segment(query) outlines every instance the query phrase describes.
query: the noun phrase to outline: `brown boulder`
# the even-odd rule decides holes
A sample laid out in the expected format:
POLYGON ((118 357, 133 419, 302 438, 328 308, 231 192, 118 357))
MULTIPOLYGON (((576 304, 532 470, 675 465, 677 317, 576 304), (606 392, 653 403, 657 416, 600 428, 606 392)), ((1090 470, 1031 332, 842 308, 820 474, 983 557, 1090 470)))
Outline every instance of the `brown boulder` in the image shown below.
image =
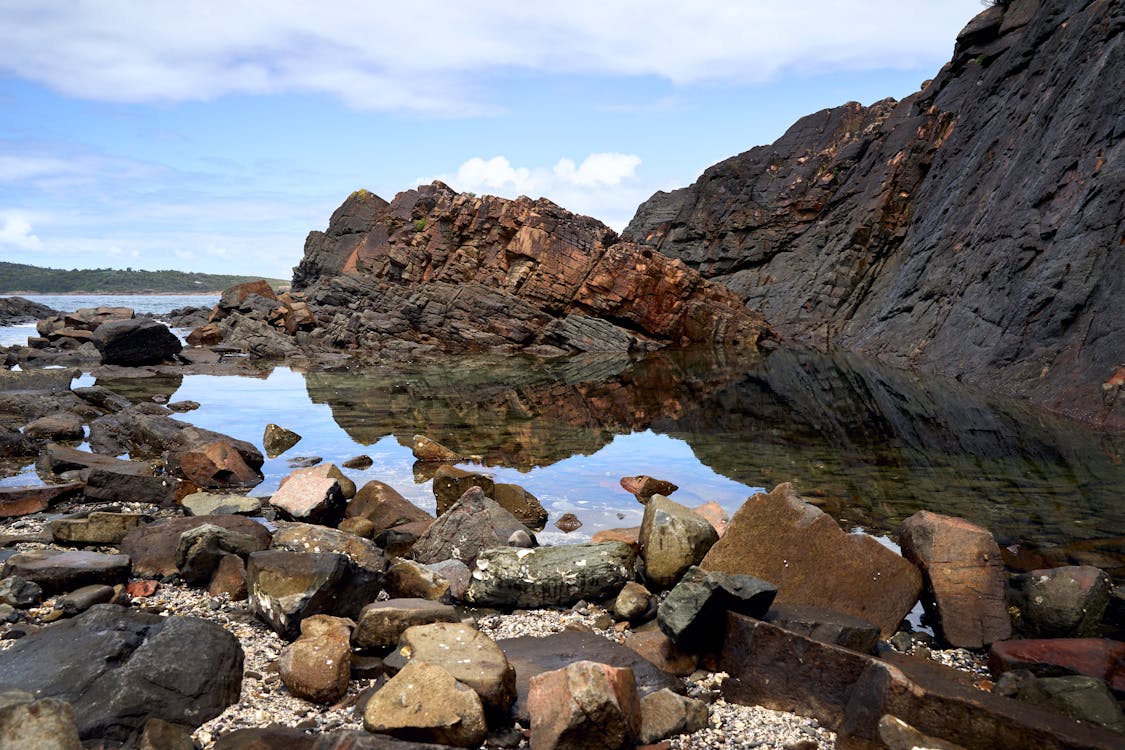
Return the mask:
POLYGON ((119 547, 122 553, 127 554, 133 562, 133 575, 157 578, 178 573, 177 550, 183 533, 206 524, 214 525, 254 537, 262 550, 269 546, 271 534, 263 525, 242 516, 230 515, 206 515, 163 519, 129 532, 121 542, 119 547))
POLYGON ((371 480, 362 486, 348 505, 345 512, 348 517, 364 517, 373 523, 373 535, 399 525, 414 522, 432 522, 433 516, 410 502, 392 487, 378 480, 371 480))
POLYGON ((324 615, 314 615, 303 620, 300 625, 301 635, 298 639, 283 650, 278 662, 278 669, 282 682, 294 696, 314 703, 333 704, 345 695, 350 677, 351 667, 350 635, 353 624, 350 620, 324 615))
POLYGON ((622 477, 620 481, 621 487, 636 497, 639 502, 646 503, 650 497, 657 494, 667 496, 678 490, 678 486, 668 481, 658 479, 645 475, 622 477))
POLYGON ((264 280, 257 280, 234 285, 223 291, 218 306, 226 310, 238 308, 243 303, 252 295, 257 295, 268 300, 277 300, 277 297, 269 283, 264 280))
POLYGON ((538 750, 584 750, 595 747, 610 750, 632 747, 640 733, 641 725, 640 701, 632 670, 588 661, 579 661, 561 669, 532 676, 529 685, 528 708, 531 719, 531 743, 538 750))
POLYGON ((480 488, 486 497, 492 498, 495 486, 494 480, 487 474, 469 471, 446 465, 441 465, 433 475, 432 489, 435 495, 436 505, 436 515, 441 516, 469 490, 475 487, 480 488))
POLYGON ((903 556, 922 569, 925 588, 924 607, 939 623, 939 634, 947 642, 955 647, 976 648, 1011 636, 1011 622, 1006 610, 1005 587, 1007 579, 999 548, 990 532, 966 520, 920 510, 905 520, 898 531, 903 556))
POLYGON ((223 441, 213 441, 177 452, 173 457, 172 462, 180 474, 197 486, 207 488, 236 487, 253 487, 260 483, 264 476, 247 464, 238 450, 232 445, 223 441))
POLYGON ((185 338, 186 342, 191 346, 196 347, 205 347, 214 346, 221 343, 223 339, 223 334, 221 329, 213 323, 207 323, 192 330, 185 338))
POLYGON ((786 482, 777 486, 772 492, 753 496, 735 513, 725 535, 710 550, 700 565, 704 569, 752 575, 773 583, 778 589, 776 602, 806 604, 832 609, 869 620, 879 626, 884 637, 889 637, 916 602, 922 585, 921 575, 916 567, 866 534, 846 534, 834 519, 801 499, 786 482))
POLYGON ((424 462, 434 462, 457 461, 461 458, 458 454, 445 446, 423 435, 414 435, 412 441, 412 453, 417 460, 424 462))
POLYGON ((334 525, 342 518, 345 502, 338 480, 328 477, 322 477, 306 474, 291 474, 287 479, 270 498, 270 505, 277 509, 287 518, 317 524, 334 525))
POLYGON ((363 717, 365 727, 368 731, 412 741, 441 743, 461 747, 479 747, 487 735, 487 726, 481 700, 475 691, 457 679, 441 666, 423 662, 411 662, 374 694, 365 707, 363 717))

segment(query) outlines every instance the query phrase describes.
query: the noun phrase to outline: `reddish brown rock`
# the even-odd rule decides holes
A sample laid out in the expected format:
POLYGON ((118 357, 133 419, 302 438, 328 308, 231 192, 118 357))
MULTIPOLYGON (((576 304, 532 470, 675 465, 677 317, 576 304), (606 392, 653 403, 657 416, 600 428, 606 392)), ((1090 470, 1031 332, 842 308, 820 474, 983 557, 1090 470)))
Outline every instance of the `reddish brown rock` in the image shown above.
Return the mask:
POLYGON ((252 295, 257 295, 270 300, 277 300, 277 296, 267 281, 263 280, 238 284, 228 288, 222 293, 219 303, 220 308, 229 309, 236 308, 244 302, 252 295))
POLYGON ((639 734, 641 726, 640 703, 632 670, 588 661, 579 661, 561 669, 532 676, 529 684, 528 709, 531 719, 531 744, 539 750, 582 750, 595 747, 610 750, 632 746, 639 734))
POLYGON ((697 506, 692 509, 695 513, 709 522, 720 538, 724 535, 731 519, 729 515, 716 501, 710 501, 697 506))
POLYGON ((264 526, 245 517, 234 515, 212 515, 163 519, 131 531, 123 540, 118 548, 132 560, 134 575, 154 577, 166 576, 178 573, 177 560, 177 550, 182 533, 206 524, 210 524, 255 537, 262 550, 270 545, 271 533, 264 526))
POLYGON ((698 656, 680 648, 660 630, 654 620, 638 628, 627 631, 624 637, 624 644, 662 671, 679 676, 691 675, 698 667, 698 656))
POLYGON ((410 502, 392 487, 378 480, 371 480, 362 486, 348 505, 346 511, 347 517, 362 517, 370 520, 373 525, 373 534, 404 524, 415 522, 433 522, 433 516, 410 502))
POLYGON ((939 623, 940 636, 955 647, 976 648, 1011 636, 1011 622, 1006 610, 1005 589, 1007 578, 999 548, 990 532, 966 520, 920 510, 905 520, 898 532, 903 556, 919 567, 923 574, 925 590, 923 604, 939 623))
POLYGON ((1104 679, 1115 691, 1125 691, 1125 642, 1094 638, 1075 638, 1071 639, 1034 639, 1005 641, 992 644, 989 655, 989 667, 994 676, 1016 669, 1027 669, 1039 676, 1055 676, 1067 674, 1079 674, 1104 679))
POLYGON ((412 442, 412 453, 417 460, 425 462, 435 462, 456 461, 461 458, 458 454, 445 446, 423 435, 414 435, 412 442))
POLYGON ((630 545, 634 550, 634 552, 639 553, 640 547, 639 539, 640 531, 640 526, 615 529, 606 529, 596 532, 591 539, 591 543, 597 543, 615 541, 623 542, 630 545))
POLYGON ((221 329, 216 325, 212 323, 207 323, 192 330, 185 338, 186 342, 191 346, 196 347, 208 347, 220 344, 223 340, 223 334, 221 329))
POLYGON ((178 470, 187 480, 200 487, 214 488, 227 487, 252 487, 260 483, 263 477, 259 472, 248 465, 235 447, 223 441, 215 441, 178 452, 173 459, 178 470))
POLYGON ((324 615, 313 615, 300 622, 301 637, 283 650, 278 662, 278 669, 282 682, 297 697, 314 703, 330 704, 339 700, 346 692, 351 670, 350 634, 353 623, 346 619, 324 615))
POLYGON ((778 589, 776 602, 816 605, 866 619, 878 625, 884 637, 889 637, 916 602, 922 585, 921 574, 915 566, 866 534, 846 534, 831 517, 801 499, 788 483, 777 486, 771 493, 753 496, 735 513, 725 535, 710 550, 700 565, 704 569, 751 575, 773 583, 778 589))
POLYGON ((65 484, 53 485, 10 487, 0 487, 0 518, 28 515, 46 510, 53 502, 75 496, 83 490, 84 484, 80 482, 73 482, 65 484))
POLYGON ((623 489, 637 497, 638 501, 645 503, 653 495, 658 494, 667 496, 676 491, 678 486, 670 482, 645 475, 636 475, 638 476, 622 477, 620 483, 623 489))
POLYGON ((127 594, 135 598, 145 598, 154 594, 159 589, 159 581, 151 579, 144 579, 146 580, 130 581, 125 586, 125 590, 127 594))
POLYGON ((583 525, 576 515, 568 512, 563 514, 556 520, 554 525, 559 529, 565 533, 569 533, 575 531, 583 525))
POLYGON ((221 557, 206 588, 206 592, 211 596, 217 597, 226 594, 231 601, 241 601, 246 599, 248 595, 246 576, 246 567, 242 558, 234 554, 228 554, 221 557))

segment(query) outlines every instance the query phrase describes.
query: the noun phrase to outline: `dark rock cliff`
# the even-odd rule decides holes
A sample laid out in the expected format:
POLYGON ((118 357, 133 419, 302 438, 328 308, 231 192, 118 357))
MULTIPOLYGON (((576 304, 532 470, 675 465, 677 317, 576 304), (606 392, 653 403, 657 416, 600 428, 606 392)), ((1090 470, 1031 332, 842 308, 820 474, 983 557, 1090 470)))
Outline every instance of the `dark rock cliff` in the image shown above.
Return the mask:
POLYGON ((313 343, 365 353, 526 349, 543 353, 587 351, 642 351, 669 345, 708 343, 752 350, 773 334, 759 314, 749 311, 729 289, 706 280, 685 265, 642 246, 620 241, 616 233, 596 220, 567 212, 549 201, 460 194, 440 182, 400 193, 389 203, 366 191, 355 192, 333 215, 327 231, 309 233, 304 256, 294 275, 294 289, 303 290, 319 324, 307 337, 313 343))
POLYGON ((753 149, 709 168, 691 187, 655 195, 641 207, 623 237, 654 247, 730 287, 786 336, 872 354, 888 362, 953 377, 1113 429, 1125 429, 1125 257, 1122 208, 1125 195, 1125 5, 1107 0, 1017 0, 986 9, 959 34, 952 59, 921 91, 901 101, 885 100, 866 107, 852 103, 802 118, 774 144, 753 149))

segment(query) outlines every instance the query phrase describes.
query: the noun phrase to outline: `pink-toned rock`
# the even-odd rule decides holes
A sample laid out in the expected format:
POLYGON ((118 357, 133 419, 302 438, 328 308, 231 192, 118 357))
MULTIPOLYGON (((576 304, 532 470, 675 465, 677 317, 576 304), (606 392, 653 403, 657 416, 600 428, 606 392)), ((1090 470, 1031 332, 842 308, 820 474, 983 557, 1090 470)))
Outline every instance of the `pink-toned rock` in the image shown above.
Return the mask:
POLYGON ((143 579, 145 580, 131 581, 125 584, 125 590, 127 594, 135 598, 145 598, 154 594, 159 589, 159 581, 152 579, 143 579))
POLYGON ((335 479, 305 474, 291 474, 270 499, 270 504, 288 517, 294 520, 331 525, 338 522, 342 516, 345 503, 339 484, 335 479))
POLYGON ((258 295, 270 300, 277 300, 277 296, 267 281, 263 280, 256 280, 235 285, 225 289, 220 298, 219 307, 227 309, 236 308, 252 295, 258 295))
POLYGON ((230 487, 251 487, 260 483, 263 478, 259 472, 249 466, 235 447, 225 441, 214 441, 179 452, 175 457, 175 463, 179 471, 184 477, 197 486, 209 488, 230 487))
POLYGON ((1074 673, 1098 678, 1106 681, 1114 691, 1125 691, 1125 642, 1096 638, 1071 638, 1067 639, 1033 639, 996 642, 990 646, 989 667, 994 676, 1016 669, 1027 669, 1040 676, 1074 673))
POLYGON ((1007 577, 998 545, 989 531, 966 520, 920 510, 905 520, 898 531, 903 556, 922 569, 925 589, 924 606, 939 622, 940 635, 952 646, 967 648, 978 648, 1011 637, 1011 622, 1006 610, 1005 587, 1007 577))
POLYGON ((306 475, 334 479, 338 482, 342 496, 346 500, 354 498, 357 491, 355 483, 349 478, 333 463, 321 463, 314 466, 305 467, 296 469, 281 481, 280 486, 284 487, 286 483, 296 476, 306 475))
POLYGON ((578 661, 564 668, 532 676, 529 682, 528 709, 531 719, 531 745, 538 750, 585 750, 589 748, 604 748, 608 750, 631 747, 639 734, 641 725, 640 703, 632 669, 615 667, 588 661, 578 661))
POLYGON ((431 742, 460 747, 479 747, 487 735, 487 726, 481 700, 474 690, 456 679, 443 667, 423 662, 410 662, 372 696, 364 710, 364 726, 368 731, 417 742, 431 742))
POLYGON ((631 545, 634 551, 639 553, 640 547, 639 539, 641 526, 632 527, 613 529, 606 529, 596 532, 591 539, 591 543, 597 543, 613 541, 618 541, 631 545))
POLYGON ((884 637, 889 637, 916 602, 922 585, 921 574, 915 566, 867 534, 846 534, 833 518, 801 499, 787 482, 767 494, 761 493, 749 499, 734 515, 723 538, 714 545, 700 564, 703 569, 756 576, 777 586, 777 603, 808 604, 835 610, 866 619, 878 625, 884 637))
POLYGON ((720 538, 724 535, 731 519, 729 515, 716 501, 710 501, 692 508, 694 512, 709 522, 720 538))

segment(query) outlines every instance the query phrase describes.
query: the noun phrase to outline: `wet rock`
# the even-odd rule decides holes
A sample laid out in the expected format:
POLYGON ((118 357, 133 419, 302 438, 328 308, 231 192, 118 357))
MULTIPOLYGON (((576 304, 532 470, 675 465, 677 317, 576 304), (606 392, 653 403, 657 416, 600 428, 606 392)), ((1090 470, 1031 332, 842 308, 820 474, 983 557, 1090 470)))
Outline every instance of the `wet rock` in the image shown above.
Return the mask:
POLYGON ((471 566, 481 551, 493 547, 503 546, 512 533, 518 530, 528 531, 513 515, 488 498, 480 488, 473 487, 428 527, 413 545, 412 554, 415 560, 424 563, 439 562, 448 559, 458 559, 471 566))
POLYGON ((108 321, 98 326, 94 332, 91 340, 100 353, 103 364, 130 366, 157 364, 170 359, 180 352, 182 348, 180 341, 165 325, 151 319, 138 318, 134 319, 108 321))
POLYGON ((0 487, 0 518, 18 517, 44 511, 54 502, 76 496, 83 491, 84 486, 83 482, 69 482, 64 484, 35 486, 0 487))
POLYGON ((707 705, 701 701, 677 694, 669 690, 665 689, 647 695, 640 699, 641 723, 637 741, 642 744, 652 744, 676 735, 693 733, 708 727, 709 711, 707 705))
POLYGON ((418 661, 408 664, 372 696, 364 711, 364 725, 367 730, 411 741, 434 742, 461 747, 479 747, 487 735, 487 725, 481 699, 472 688, 459 681, 446 669, 436 664, 418 661))
POLYGON ((43 599, 43 590, 38 584, 16 575, 10 575, 0 579, 0 603, 9 605, 19 609, 26 609, 36 605, 43 599))
POLYGON ((1014 599, 1020 611, 1019 623, 1021 631, 1033 636, 1044 638, 1061 637, 1089 637, 1098 635, 1100 624, 1109 602, 1112 585, 1109 576, 1100 569, 1089 566, 1066 566, 1058 568, 1032 571, 1012 578, 1013 587, 1017 593, 1014 599))
POLYGON ((182 534, 194 528, 207 524, 217 526, 255 538, 260 549, 264 549, 270 545, 271 534, 263 525, 244 517, 231 515, 212 515, 162 519, 131 532, 120 542, 119 549, 132 560, 133 575, 158 578, 178 573, 177 554, 182 534))
POLYGON ((397 644, 401 635, 407 628, 417 625, 424 625, 440 622, 455 623, 460 621, 460 616, 452 606, 421 598, 395 598, 385 601, 373 602, 364 607, 359 614, 355 631, 352 638, 355 645, 361 648, 391 648, 397 644))
POLYGON ((711 524, 688 508, 659 494, 653 494, 646 504, 639 538, 641 553, 645 563, 645 578, 661 587, 672 586, 685 570, 699 563, 719 538, 711 524))
POLYGON ((185 496, 180 502, 188 515, 193 516, 218 515, 241 515, 252 516, 258 514, 261 510, 262 504, 260 499, 237 494, 222 494, 206 492, 197 492, 185 496))
POLYGON ((454 462, 460 460, 461 456, 450 449, 423 435, 414 435, 411 446, 413 455, 417 460, 425 462, 443 462, 447 461, 454 462))
POLYGON ((547 512, 536 497, 517 484, 495 483, 493 489, 491 497, 502 507, 510 512, 522 523, 530 529, 537 531, 544 529, 548 516, 547 512))
POLYGON ((977 648, 1011 636, 1011 623, 1007 613, 1004 592, 1007 575, 1002 562, 999 548, 990 532, 965 520, 924 511, 920 511, 906 519, 898 531, 903 555, 922 570, 925 589, 923 604, 938 623, 940 637, 956 647, 977 648))
POLYGON ((679 647, 692 651, 698 651, 713 647, 721 641, 721 635, 725 626, 727 611, 762 618, 769 609, 777 593, 777 588, 768 582, 750 575, 729 574, 715 571, 710 572, 694 567, 689 569, 660 605, 657 615, 658 627, 679 647))
POLYGON ((24 748, 39 750, 80 750, 82 746, 75 721, 74 711, 69 703, 51 698, 36 700, 28 693, 27 699, 0 705, 0 746, 6 750, 17 750, 24 748))
POLYGON ((991 645, 989 653, 989 669, 995 677, 1012 670, 1025 669, 1036 675, 1045 677, 1077 674, 1089 676, 1104 680, 1115 691, 1125 691, 1125 643, 1106 639, 1092 638, 1076 638, 1072 639, 1033 639, 998 642, 991 645))
POLYGON ((212 524, 205 523, 187 530, 180 535, 176 551, 176 565, 185 583, 189 585, 201 585, 212 580, 218 566, 224 557, 230 555, 237 555, 244 558, 262 548, 260 538, 212 524))
POLYGON ((303 474, 291 474, 285 482, 270 499, 270 504, 290 520, 334 526, 343 516, 345 501, 339 484, 336 479, 303 474))
POLYGON ((214 717, 239 698, 242 677, 243 653, 237 639, 216 624, 179 616, 163 617, 135 612, 112 605, 97 605, 75 618, 61 621, 22 638, 0 655, 0 687, 16 687, 46 697, 67 701, 73 706, 80 737, 125 740, 151 716, 193 728, 214 717), (43 669, 46 664, 68 665, 65 670, 43 669))
POLYGON ((232 554, 228 554, 221 557, 206 588, 207 594, 213 597, 225 595, 232 601, 241 601, 248 598, 248 591, 246 577, 246 564, 240 556, 232 554))
POLYGON ((653 602, 651 592, 641 584, 633 581, 628 581, 618 593, 613 606, 614 613, 620 620, 636 621, 648 612, 653 602))
POLYGON ((800 634, 815 640, 840 646, 864 653, 874 653, 879 639, 879 629, 875 624, 863 619, 819 607, 793 604, 773 604, 762 619, 792 632, 800 634))
POLYGON ((467 471, 451 466, 443 465, 438 468, 434 475, 432 485, 436 501, 436 513, 440 516, 445 514, 466 492, 475 487, 480 488, 485 496, 491 498, 494 493, 495 483, 491 477, 483 473, 467 471))
POLYGON ((530 679, 528 703, 531 720, 531 740, 537 749, 552 750, 579 750, 592 747, 611 749, 631 747, 640 733, 641 723, 640 704, 632 670, 581 660, 562 669, 536 675, 530 679))
POLYGON ((355 483, 349 478, 333 463, 317 463, 316 465, 297 469, 290 473, 290 475, 282 479, 280 485, 283 486, 295 476, 310 476, 335 479, 339 484, 341 493, 345 500, 349 500, 355 497, 357 491, 355 483))
POLYGON ((340 700, 346 692, 351 672, 351 658, 350 637, 353 624, 350 620, 322 615, 314 615, 301 621, 301 636, 283 650, 278 662, 278 671, 283 684, 298 698, 320 704, 331 704, 340 700))
POLYGON ((344 555, 332 553, 300 553, 278 550, 266 550, 250 554, 247 566, 248 597, 251 612, 282 637, 291 640, 298 635, 301 620, 316 614, 328 614, 341 617, 354 617, 365 604, 374 599, 375 594, 366 589, 357 592, 353 589, 350 575, 352 567, 344 555))
POLYGON ((413 546, 416 542, 431 526, 432 522, 412 522, 399 525, 375 534, 373 539, 378 546, 385 550, 389 556, 408 557, 412 554, 413 546))
POLYGON ((43 416, 28 423, 22 428, 24 436, 37 440, 81 440, 85 437, 83 421, 78 415, 66 413, 43 416))
POLYGON ((263 445, 268 458, 276 458, 295 445, 301 440, 302 435, 275 424, 271 423, 266 425, 263 437, 263 445))
POLYGON ((1125 715, 1103 680, 1085 676, 1048 677, 1040 678, 1024 669, 1003 673, 992 692, 1052 710, 1079 721, 1089 721, 1118 732, 1125 732, 1125 715))
POLYGON ((564 545, 531 549, 495 548, 486 550, 476 559, 471 581, 465 595, 466 601, 484 606, 515 607, 569 606, 580 600, 602 600, 615 594, 631 579, 635 559, 631 548, 623 543, 610 542, 600 544, 564 545))
POLYGON ((378 480, 371 480, 358 490, 346 510, 347 517, 362 517, 371 521, 374 527, 373 534, 407 523, 433 521, 433 516, 410 502, 390 486, 378 480))
POLYGON ((581 660, 588 660, 619 667, 627 667, 633 671, 638 692, 641 696, 665 688, 682 690, 679 680, 646 660, 634 650, 594 633, 569 630, 543 637, 528 636, 499 640, 499 645, 516 671, 516 685, 517 699, 515 717, 526 726, 530 719, 527 701, 530 677, 534 675, 562 668, 581 660))
POLYGON ((197 486, 207 488, 253 487, 262 482, 263 476, 259 471, 248 464, 236 447, 226 441, 218 440, 178 451, 170 457, 169 465, 177 472, 197 486))
POLYGON ((915 566, 866 534, 846 534, 832 518, 813 506, 802 501, 789 484, 781 484, 768 494, 760 494, 751 498, 735 513, 725 535, 711 549, 699 566, 707 570, 753 575, 771 582, 778 588, 778 603, 799 603, 829 608, 872 621, 880 627, 882 635, 889 637, 917 600, 922 584, 921 574, 915 566))
MULTIPOLYGON (((128 453, 134 458, 154 458, 165 456, 169 467, 176 471, 181 453, 195 450, 210 443, 223 443, 234 450, 245 465, 257 472, 265 460, 254 444, 162 415, 147 414, 134 407, 125 411, 97 418, 90 423, 89 443, 95 451, 112 455, 128 453)), ((207 468, 204 462, 201 470, 207 468)))
POLYGON ((645 475, 622 477, 619 481, 623 489, 632 494, 643 504, 648 502, 649 498, 657 494, 666 496, 675 492, 679 487, 670 482, 645 475))
POLYGON ((580 528, 583 524, 574 513, 567 512, 561 515, 556 521, 554 525, 559 529, 565 533, 570 533, 580 528))
POLYGON ((130 558, 125 555, 114 555, 83 551, 34 550, 19 553, 8 559, 0 569, 0 577, 18 576, 22 579, 36 583, 47 593, 72 590, 81 586, 102 583, 111 585, 123 582, 130 573, 130 558))
POLYGON ((95 584, 81 587, 57 598, 54 609, 61 611, 67 616, 72 616, 85 611, 97 604, 109 603, 115 597, 115 590, 113 586, 102 584, 95 584))
POLYGON ((12 370, 0 368, 0 392, 49 393, 69 390, 71 381, 82 373, 78 370, 68 368, 60 369, 38 369, 12 370))
POLYGON ((94 511, 84 518, 65 518, 51 522, 48 527, 54 540, 58 543, 73 546, 93 545, 116 546, 133 530, 152 521, 152 517, 145 514, 135 513, 115 513, 94 511))

